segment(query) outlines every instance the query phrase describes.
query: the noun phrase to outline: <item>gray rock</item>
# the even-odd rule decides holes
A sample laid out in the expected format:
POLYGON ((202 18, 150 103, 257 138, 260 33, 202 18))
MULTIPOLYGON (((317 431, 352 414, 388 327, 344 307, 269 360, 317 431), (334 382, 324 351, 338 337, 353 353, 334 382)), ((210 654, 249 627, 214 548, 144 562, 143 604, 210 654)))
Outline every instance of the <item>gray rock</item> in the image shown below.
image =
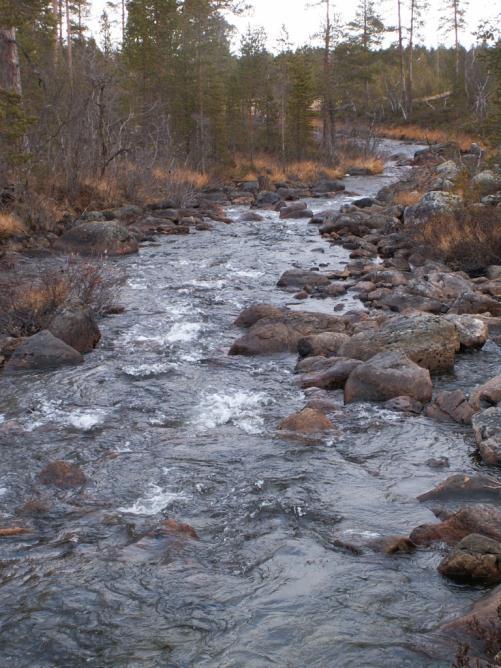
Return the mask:
POLYGON ((462 201, 460 197, 451 193, 442 191, 432 191, 425 194, 421 201, 414 205, 406 208, 404 214, 404 222, 407 224, 418 224, 426 222, 436 216, 447 214, 452 214, 460 208, 462 201))
POLYGON ((117 221, 102 222, 98 221, 81 223, 69 230, 55 242, 55 248, 64 252, 85 255, 122 255, 138 252, 138 243, 129 230, 117 221))
POLYGON ((60 309, 55 315, 47 328, 54 336, 63 341, 81 354, 89 352, 94 349, 100 340, 101 336, 100 331, 97 325, 91 307, 75 304, 60 309))
POLYGON ((70 365, 76 365, 83 362, 83 356, 74 349, 56 337, 50 331, 44 330, 29 338, 17 348, 4 367, 4 373, 9 375, 24 371, 41 370, 48 370, 70 365))
POLYGON ((282 274, 277 284, 277 287, 294 290, 308 286, 314 287, 319 286, 325 286, 330 284, 329 280, 325 275, 312 271, 295 269, 293 270, 288 270, 282 274))
POLYGON ((501 466, 501 407, 493 407, 473 416, 472 423, 476 439, 481 457, 486 463, 497 466, 501 466))

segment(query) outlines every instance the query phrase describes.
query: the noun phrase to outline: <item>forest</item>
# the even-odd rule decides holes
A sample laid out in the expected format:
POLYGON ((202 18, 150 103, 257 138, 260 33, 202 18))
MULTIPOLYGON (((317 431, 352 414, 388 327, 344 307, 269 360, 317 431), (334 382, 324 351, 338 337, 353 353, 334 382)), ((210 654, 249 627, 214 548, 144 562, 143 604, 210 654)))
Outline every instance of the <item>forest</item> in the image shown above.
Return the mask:
MULTIPOLYGON (((365 135, 393 127, 393 136, 408 135, 424 140, 437 134, 475 137, 494 144, 499 141, 501 105, 501 43, 495 26, 479 25, 474 46, 464 48, 460 42, 466 14, 463 0, 446 0, 442 7, 442 26, 454 38, 452 47, 424 47, 420 30, 428 5, 426 0, 395 0, 400 21, 393 26, 378 2, 371 0, 358 1, 350 21, 342 23, 331 0, 321 0, 324 18, 314 39, 300 48, 292 45, 284 26, 274 49, 269 48, 264 28, 250 28, 235 40, 232 15, 246 11, 244 4, 230 0, 122 0, 108 3, 101 16, 98 32, 89 25, 90 0, 1 0, 0 5, 2 84, 0 95, 0 146, 3 157, 0 176, 4 190, 15 188, 20 198, 33 199, 37 193, 54 203, 87 204, 94 194, 113 188, 125 200, 135 200, 147 191, 155 174, 170 175, 181 169, 194 171, 193 182, 203 184, 206 174, 226 173, 237 164, 250 165, 270 159, 283 165, 310 159, 333 166, 341 161, 339 134, 361 126, 365 135)), ((28 209, 40 210, 38 201, 28 209)))

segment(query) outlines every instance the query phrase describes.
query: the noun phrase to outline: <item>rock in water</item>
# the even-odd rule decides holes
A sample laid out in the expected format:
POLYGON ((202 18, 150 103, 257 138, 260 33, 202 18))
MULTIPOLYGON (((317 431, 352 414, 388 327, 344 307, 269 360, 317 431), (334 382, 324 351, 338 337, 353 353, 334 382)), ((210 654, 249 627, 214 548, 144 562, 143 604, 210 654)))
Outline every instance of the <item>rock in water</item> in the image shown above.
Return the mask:
POLYGON ((446 577, 457 581, 476 582, 496 584, 501 582, 501 543, 478 534, 470 534, 459 543, 450 555, 445 558, 438 567, 439 572, 446 577))
POLYGON ((61 309, 57 312, 47 329, 56 337, 82 354, 89 352, 94 349, 100 340, 101 336, 99 329, 97 325, 91 308, 80 305, 73 305, 61 309))
POLYGON ((404 396, 411 397, 423 403, 431 399, 433 390, 430 374, 428 370, 411 361, 406 355, 398 352, 387 352, 378 354, 366 362, 356 367, 349 376, 345 386, 345 403, 350 403, 356 401, 387 401, 394 398, 404 396))
POLYGON ((327 418, 323 412, 312 408, 305 408, 302 410, 284 419, 278 426, 278 431, 285 431, 294 432, 302 434, 312 434, 321 433, 333 429, 333 423, 327 418))
POLYGON ((5 366, 3 371, 7 374, 11 374, 19 372, 35 370, 47 370, 70 365, 76 365, 83 362, 83 356, 76 350, 55 336, 49 331, 45 330, 29 338, 17 348, 5 366))
POLYGON ((405 317, 401 316, 391 319, 378 330, 365 331, 354 335, 339 351, 340 356, 364 360, 368 360, 378 353, 385 351, 395 351, 404 353, 410 360, 431 371, 448 370, 454 367, 455 355, 460 347, 460 340, 459 335, 454 325, 443 318, 431 315, 424 315, 415 317, 405 317))
POLYGON ((61 489, 69 489, 83 485, 86 481, 86 476, 78 465, 59 460, 50 463, 40 472, 39 477, 40 482, 45 485, 49 485, 57 487, 61 489))
POLYGON ((55 249, 65 252, 89 256, 112 255, 123 255, 138 252, 138 244, 136 239, 126 227, 117 221, 110 221, 104 222, 98 221, 80 223, 66 232, 55 244, 55 249))

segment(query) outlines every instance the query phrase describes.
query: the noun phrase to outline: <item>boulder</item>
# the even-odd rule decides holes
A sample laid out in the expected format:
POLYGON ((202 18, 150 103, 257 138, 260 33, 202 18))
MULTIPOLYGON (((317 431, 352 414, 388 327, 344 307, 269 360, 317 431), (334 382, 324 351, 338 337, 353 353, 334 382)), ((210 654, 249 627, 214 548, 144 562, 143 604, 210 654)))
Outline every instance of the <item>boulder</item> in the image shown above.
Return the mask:
POLYGON ((353 205, 359 208, 363 209, 364 208, 370 208, 374 204, 374 200, 372 198, 368 197, 364 197, 353 201, 353 205))
POLYGON ((484 170, 473 177, 471 181, 472 185, 478 189, 483 194, 493 193, 501 188, 501 174, 496 173, 491 170, 484 170))
POLYGON ((412 224, 412 225, 424 223, 435 217, 454 214, 460 208, 462 201, 460 197, 445 191, 432 191, 425 194, 423 198, 416 204, 406 208, 404 214, 404 220, 405 224, 412 224))
POLYGON ((496 584, 501 582, 501 543, 479 534, 470 534, 460 541, 451 554, 446 557, 440 564, 438 568, 440 574, 451 579, 462 582, 476 582, 486 584, 496 584))
MULTIPOLYGON (((466 425, 471 423, 474 411, 463 391, 458 389, 454 391, 443 391, 437 394, 434 405, 444 414, 457 423, 466 425)), ((429 417, 433 417, 433 413, 429 413, 429 417)))
POLYGON ((56 337, 80 353, 87 353, 94 349, 99 342, 101 337, 100 331, 97 325, 91 308, 80 304, 73 304, 62 308, 57 312, 51 321, 47 329, 56 337))
POLYGON ((494 478, 490 476, 476 474, 471 476, 463 474, 457 474, 451 476, 432 490, 417 497, 419 501, 441 500, 445 501, 449 500, 462 499, 470 500, 473 498, 479 498, 493 500, 501 499, 501 483, 494 478))
POLYGON ((26 371, 37 370, 47 370, 70 365, 76 365, 83 362, 83 356, 76 350, 68 345, 63 341, 57 338, 49 330, 44 330, 27 339, 20 345, 16 349, 4 367, 4 373, 9 374, 26 371))
POLYGON ((489 280, 492 280, 501 279, 501 265, 491 265, 487 268, 486 273, 486 275, 489 280))
POLYGON ((63 252, 90 256, 105 255, 123 255, 138 252, 138 244, 136 239, 126 227, 117 221, 97 221, 80 223, 67 231, 55 242, 55 248, 63 252))
POLYGON ((489 336, 489 328, 487 323, 482 319, 465 314, 461 315, 451 314, 446 314, 445 319, 453 323, 456 328, 459 335, 461 350, 466 350, 479 349, 483 347, 487 341, 489 336))
POLYGON ((284 271, 277 284, 277 287, 294 290, 308 286, 314 287, 321 286, 326 286, 330 284, 329 280, 326 276, 314 271, 295 269, 284 271))
POLYGON ((412 397, 406 396, 400 396, 389 400, 384 403, 383 408, 392 411, 418 415, 423 411, 423 404, 412 397))
POLYGON ((280 209, 280 219, 304 219, 313 217, 313 211, 307 208, 305 203, 299 203, 299 202, 295 204, 304 204, 304 206, 300 206, 291 205, 284 207, 280 209))
POLYGON ((481 386, 475 389, 470 399, 470 403, 475 411, 479 411, 485 408, 496 406, 501 403, 501 375, 498 375, 485 383, 481 386))
POLYGON ((259 222, 264 220, 263 216, 253 211, 248 211, 240 216, 238 220, 240 221, 238 222, 259 222))
POLYGON ((418 545, 428 545, 439 541, 454 545, 470 534, 474 533, 489 537, 497 541, 501 541, 501 509, 491 505, 477 504, 460 510, 438 524, 427 524, 417 527, 410 535, 410 539, 418 545))
POLYGON ((458 177, 460 173, 460 169, 453 160, 447 160, 436 167, 435 172, 440 175, 444 179, 454 181, 458 177))
POLYGON ((421 402, 430 401, 432 394, 432 384, 429 371, 410 360, 407 356, 399 352, 384 352, 376 355, 368 361, 357 366, 350 375, 346 383, 344 395, 346 404, 356 401, 387 401, 393 398, 404 396, 409 396, 421 402))
POLYGON ((338 389, 344 387, 346 381, 350 375, 362 362, 358 360, 354 360, 343 358, 329 358, 329 367, 319 370, 304 374, 300 379, 300 384, 302 388, 309 388, 314 387, 329 390, 338 389))
POLYGON ((346 328, 346 321, 340 316, 329 316, 317 313, 287 311, 279 316, 261 319, 251 326, 246 335, 237 340, 229 351, 229 355, 250 355, 271 354, 281 352, 296 352, 299 340, 312 334, 324 332, 344 332, 346 328))
POLYGON ((318 193, 324 193, 339 192, 344 191, 346 187, 341 181, 335 180, 323 179, 317 183, 313 186, 313 190, 318 193))
POLYGON ((235 321, 234 325, 241 327, 248 328, 255 324, 260 319, 273 317, 280 318, 286 311, 286 309, 267 304, 259 303, 258 304, 254 304, 244 309, 235 321))
POLYGON ((39 474, 38 479, 43 484, 57 487, 61 489, 69 489, 82 486, 86 481, 86 477, 84 473, 78 465, 59 460, 49 463, 39 474))
POLYGON ((347 334, 335 332, 324 332, 319 334, 310 335, 299 340, 297 349, 300 357, 322 356, 336 355, 340 347, 350 339, 347 334))
POLYGON ((276 192, 268 191, 261 191, 256 197, 256 206, 260 208, 270 208, 274 205, 279 202, 281 198, 276 192))
POLYGON ((326 416, 323 412, 312 408, 305 408, 299 412, 291 415, 280 422, 278 429, 280 431, 293 432, 310 435, 327 431, 333 429, 334 425, 326 416))
POLYGON ((489 313, 496 317, 501 316, 501 300, 476 292, 471 291, 461 294, 452 304, 449 313, 454 314, 476 314, 489 313))
POLYGON ((455 353, 460 349, 459 335, 454 325, 443 318, 431 315, 424 315, 412 317, 399 316, 390 320, 377 330, 359 332, 341 347, 339 355, 345 357, 359 359, 366 361, 378 353, 385 351, 395 351, 404 353, 410 360, 431 371, 446 370, 454 368, 455 353))
POLYGON ((497 466, 501 466, 501 406, 490 408, 473 416, 472 423, 476 441, 478 445, 480 454, 482 458, 486 463, 497 466))

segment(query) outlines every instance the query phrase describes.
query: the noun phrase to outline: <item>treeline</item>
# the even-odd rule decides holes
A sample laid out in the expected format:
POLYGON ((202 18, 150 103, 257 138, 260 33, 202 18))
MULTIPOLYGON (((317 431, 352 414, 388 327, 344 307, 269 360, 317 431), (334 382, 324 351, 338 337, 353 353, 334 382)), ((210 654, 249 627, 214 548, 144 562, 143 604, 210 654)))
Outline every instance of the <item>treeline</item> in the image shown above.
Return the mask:
POLYGON ((501 42, 492 29, 484 25, 475 47, 465 50, 458 39, 464 23, 463 1, 446 0, 443 17, 455 39, 452 48, 429 49, 419 45, 419 27, 427 5, 421 0, 395 0, 400 24, 391 27, 372 0, 360 0, 350 24, 340 25, 329 0, 322 0, 325 13, 316 44, 294 49, 284 29, 271 53, 264 28, 250 29, 242 36, 237 54, 232 49, 231 11, 240 11, 232 0, 118 0, 110 3, 101 17, 99 36, 89 30, 90 1, 81 0, 0 0, 0 55, 1 61, 0 120, 1 178, 8 183, 14 169, 56 183, 69 192, 86 176, 102 177, 131 163, 147 170, 159 164, 181 163, 202 171, 230 163, 237 154, 252 160, 257 153, 270 153, 284 162, 318 157, 331 164, 336 162, 337 132, 344 122, 374 124, 408 122, 476 130, 495 142, 500 140, 501 112, 501 42), (381 47, 389 33, 395 38, 392 47, 381 47))

